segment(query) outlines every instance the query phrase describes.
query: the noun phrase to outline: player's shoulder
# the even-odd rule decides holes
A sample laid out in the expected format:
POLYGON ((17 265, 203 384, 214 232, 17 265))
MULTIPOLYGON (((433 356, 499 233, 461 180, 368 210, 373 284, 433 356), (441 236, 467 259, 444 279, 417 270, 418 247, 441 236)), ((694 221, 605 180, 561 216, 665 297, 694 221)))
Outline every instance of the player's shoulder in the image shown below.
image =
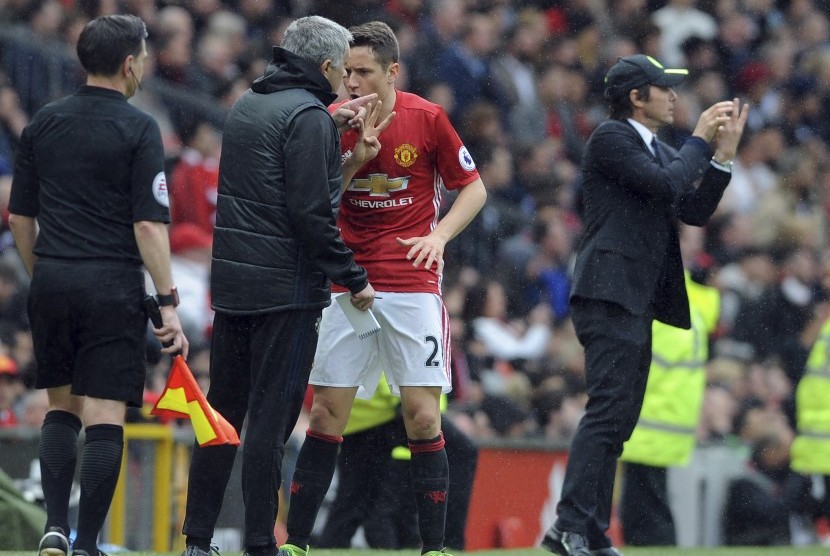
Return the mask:
POLYGON ((420 111, 431 117, 436 117, 444 113, 443 108, 439 105, 428 100, 416 94, 403 91, 397 91, 397 96, 395 110, 397 112, 404 110, 420 111))

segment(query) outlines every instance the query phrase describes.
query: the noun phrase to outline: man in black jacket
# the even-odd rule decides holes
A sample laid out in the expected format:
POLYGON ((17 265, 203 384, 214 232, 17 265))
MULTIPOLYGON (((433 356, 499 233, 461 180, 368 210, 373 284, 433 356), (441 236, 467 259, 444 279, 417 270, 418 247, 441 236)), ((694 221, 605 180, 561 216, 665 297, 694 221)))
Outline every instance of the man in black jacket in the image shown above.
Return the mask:
POLYGON ((798 474, 790 468, 790 450, 793 432, 785 425, 776 427, 769 427, 752 445, 752 455, 744 473, 729 482, 723 514, 723 527, 724 545, 758 546, 793 545, 793 533, 802 524, 811 524, 818 511, 819 501, 811 496, 812 482, 811 476, 798 474))
POLYGON ((677 96, 672 87, 679 85, 688 71, 666 69, 650 56, 636 55, 620 59, 607 73, 605 95, 610 105, 610 118, 596 129, 589 140, 582 164, 584 191, 584 236, 577 253, 571 297, 572 317, 577 334, 585 350, 586 385, 589 396, 585 412, 572 442, 561 497, 557 509, 558 520, 546 534, 542 546, 562 556, 611 556, 619 554, 605 534, 609 524, 616 462, 639 417, 651 358, 651 324, 655 318, 667 324, 689 329, 690 316, 678 239, 678 220, 697 226, 707 223, 731 178, 730 165, 749 112, 737 99, 717 103, 702 113, 690 139, 677 151, 655 138, 658 128, 673 122, 673 107, 677 96))
MULTIPOLYGON (((274 535, 284 444, 298 419, 317 342, 317 329, 323 307, 330 305, 330 280, 350 289, 352 305, 364 311, 373 305, 374 291, 363 268, 355 264, 352 251, 345 247, 336 224, 343 172, 349 173, 377 154, 380 147, 376 137, 366 133, 348 161, 342 162, 338 126, 327 110, 341 84, 351 36, 347 29, 323 17, 313 16, 297 19, 286 31, 282 46, 274 48, 272 63, 233 106, 224 129, 211 276, 212 303, 215 311, 208 402, 240 432, 247 412, 250 416, 243 451, 242 487, 245 504, 245 553, 252 556, 274 556, 278 554, 274 535)), ((204 556, 211 552, 210 543, 236 453, 233 446, 193 447, 184 530, 187 556, 204 556)), ((348 125, 341 112, 335 116, 348 125)))

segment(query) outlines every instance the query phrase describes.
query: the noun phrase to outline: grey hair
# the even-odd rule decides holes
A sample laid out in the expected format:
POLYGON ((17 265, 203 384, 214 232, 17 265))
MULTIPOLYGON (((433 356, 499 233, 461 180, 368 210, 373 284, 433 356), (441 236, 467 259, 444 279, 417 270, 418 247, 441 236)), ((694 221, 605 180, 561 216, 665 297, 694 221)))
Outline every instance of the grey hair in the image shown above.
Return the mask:
POLYGON ((335 22, 320 16, 308 16, 296 20, 289 25, 285 32, 281 46, 287 50, 318 65, 322 64, 326 60, 331 60, 333 66, 338 69, 343 68, 345 63, 345 58, 352 36, 349 30, 335 22))

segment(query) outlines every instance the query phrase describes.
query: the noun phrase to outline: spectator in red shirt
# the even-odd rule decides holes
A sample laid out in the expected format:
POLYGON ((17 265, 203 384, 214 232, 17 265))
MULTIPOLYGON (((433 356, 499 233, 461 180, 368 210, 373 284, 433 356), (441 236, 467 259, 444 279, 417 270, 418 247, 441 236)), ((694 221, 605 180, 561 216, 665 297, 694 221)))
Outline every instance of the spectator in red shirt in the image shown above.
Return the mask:
POLYGON ((185 147, 178 162, 174 168, 170 185, 170 207, 172 224, 192 223, 212 235, 215 219, 221 138, 220 132, 211 123, 204 121, 197 121, 181 132, 185 147))
POLYGON ((25 390, 23 382, 16 363, 13 359, 5 355, 0 355, 0 428, 6 428, 13 427, 18 425, 18 419, 14 409, 15 405, 21 397, 25 390))

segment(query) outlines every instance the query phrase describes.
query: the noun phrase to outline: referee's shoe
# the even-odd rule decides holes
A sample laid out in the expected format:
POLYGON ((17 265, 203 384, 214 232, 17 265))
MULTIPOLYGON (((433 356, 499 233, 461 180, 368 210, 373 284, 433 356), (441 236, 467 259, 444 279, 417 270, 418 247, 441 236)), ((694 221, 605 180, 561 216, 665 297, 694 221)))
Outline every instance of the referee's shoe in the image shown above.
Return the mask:
POLYGON ((38 550, 39 556, 68 556, 69 552, 69 542, 65 533, 61 527, 50 527, 40 541, 38 550))
POLYGON ((589 548, 587 540, 585 537, 579 534, 565 531, 561 531, 553 525, 546 534, 541 544, 546 549, 560 556, 594 556, 589 548))

